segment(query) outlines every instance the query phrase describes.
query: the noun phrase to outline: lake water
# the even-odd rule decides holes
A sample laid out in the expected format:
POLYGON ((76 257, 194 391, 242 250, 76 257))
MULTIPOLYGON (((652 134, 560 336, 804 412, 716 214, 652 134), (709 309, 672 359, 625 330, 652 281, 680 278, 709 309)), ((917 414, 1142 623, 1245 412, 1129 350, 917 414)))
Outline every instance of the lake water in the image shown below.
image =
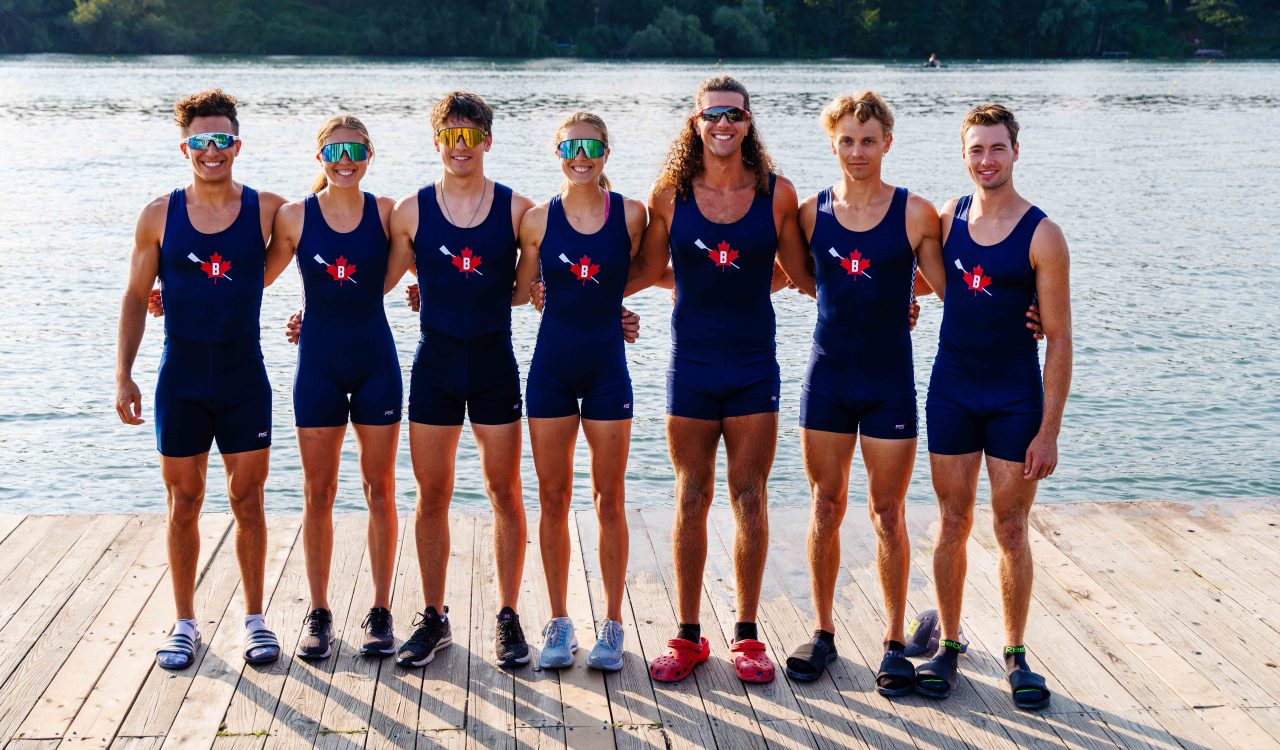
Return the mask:
MULTIPOLYGON (((565 113, 585 107, 606 117, 614 143, 608 174, 624 194, 643 198, 699 80, 713 73, 731 72, 749 87, 758 124, 781 169, 805 196, 832 183, 840 174, 815 117, 832 94, 870 87, 882 92, 897 113, 896 140, 886 162, 885 178, 939 203, 970 189, 960 157, 958 122, 971 104, 992 99, 1011 105, 1023 125, 1018 187, 1063 227, 1072 248, 1076 359, 1057 472, 1040 490, 1041 502, 1280 496, 1280 317, 1272 298, 1280 278, 1274 187, 1280 175, 1280 66, 1275 63, 1054 62, 958 63, 937 71, 896 63, 846 61, 762 63, 584 63, 568 61, 125 58, 0 57, 0 136, 8 178, 0 210, 0 512, 153 511, 164 507, 152 426, 122 426, 113 409, 116 324, 136 215, 147 200, 189 180, 169 111, 179 95, 217 85, 241 98, 243 148, 236 177, 253 186, 301 198, 314 176, 313 139, 320 122, 336 112, 357 113, 371 129, 379 155, 364 184, 378 194, 402 196, 439 176, 425 113, 442 93, 461 86, 482 93, 497 110, 488 173, 538 201, 554 193, 561 177, 550 147, 554 129, 565 113)), ((628 300, 643 315, 643 338, 628 350, 636 397, 628 498, 634 505, 671 502, 672 480, 663 431, 671 298, 652 289, 628 300)), ((299 303, 298 275, 290 272, 264 294, 264 352, 275 395, 273 456, 266 501, 272 511, 301 508, 301 475, 292 426, 291 392, 296 353, 282 338, 283 320, 299 303)), ((776 295, 783 400, 777 459, 770 482, 771 503, 807 503, 797 427, 798 401, 815 313, 807 297, 776 295)), ((914 338, 921 417, 941 308, 929 297, 914 338)), ((474 444, 464 431, 458 469, 457 504, 485 504, 474 444)), ((152 320, 134 370, 149 419, 162 335, 152 320)), ((416 320, 395 291, 386 300, 406 375, 416 339, 416 320)), ((538 316, 527 307, 514 312, 514 341, 523 373, 531 357, 538 316)), ((364 507, 349 437, 338 499, 344 509, 364 507)), ((413 507, 413 489, 406 435, 400 453, 397 492, 402 509, 413 507)), ((908 500, 932 502, 924 439, 908 500)), ((215 455, 207 510, 227 507, 215 455)), ((525 440, 525 501, 536 505, 536 484, 525 440)), ((583 444, 579 450, 578 505, 589 501, 583 444)), ((850 495, 862 499, 864 472, 856 459, 850 495)))

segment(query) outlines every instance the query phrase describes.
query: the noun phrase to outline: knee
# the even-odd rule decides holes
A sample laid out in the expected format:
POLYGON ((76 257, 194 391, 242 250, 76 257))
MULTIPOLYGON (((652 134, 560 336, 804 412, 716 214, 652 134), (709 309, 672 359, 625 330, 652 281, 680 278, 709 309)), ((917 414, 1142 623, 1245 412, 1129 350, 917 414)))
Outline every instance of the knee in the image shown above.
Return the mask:
POLYGON ((506 520, 518 520, 523 523, 525 517, 522 494, 518 489, 508 490, 490 491, 490 498, 494 512, 498 516, 506 520))
POLYGON ((417 488, 417 501, 415 511, 416 517, 437 518, 442 515, 447 515, 449 508, 452 494, 450 488, 441 484, 432 482, 419 482, 417 488))
POLYGON ((371 517, 381 520, 394 517, 398 514, 393 492, 389 491, 377 492, 375 486, 370 487, 366 496, 366 502, 371 517))
POLYGON ((830 489, 820 485, 814 485, 812 492, 814 521, 821 527, 839 526, 846 511, 847 503, 847 494, 830 489))
POLYGON ((593 500, 598 520, 602 526, 613 526, 621 523, 625 524, 625 496, 622 492, 604 491, 595 493, 593 500))
POLYGON ((713 487, 710 481, 704 481, 686 479, 680 482, 680 491, 676 498, 676 516, 687 519, 704 516, 709 511, 713 496, 713 487))
POLYGON ((261 490, 257 492, 247 491, 241 494, 233 494, 229 491, 229 505, 239 527, 250 526, 256 527, 265 525, 264 499, 261 490))
POLYGON ((168 487, 168 500, 169 520, 172 525, 185 525, 197 523, 203 501, 203 485, 193 484, 185 487, 173 486, 168 487))
POLYGON ((571 487, 552 482, 548 483, 540 482, 538 489, 539 499, 543 516, 550 514, 556 517, 567 517, 572 498, 572 491, 571 487))
POLYGON ((963 543, 968 536, 971 529, 973 520, 972 507, 966 507, 962 509, 950 509, 944 508, 941 513, 941 527, 938 538, 940 543, 963 543))
POLYGON ((763 485, 754 483, 730 488, 730 495, 736 511, 740 515, 759 516, 767 513, 767 491, 763 485))
POLYGON ((994 522, 994 533, 999 547, 1004 551, 1022 550, 1028 545, 1028 532, 1027 517, 1018 514, 1007 516, 997 517, 994 522))
POLYGON ((331 509, 335 501, 337 490, 337 482, 336 478, 320 480, 304 480, 304 501, 307 511, 327 511, 331 509))
POLYGON ((873 525, 880 536, 896 536, 905 530, 904 506, 900 503, 894 502, 878 502, 873 498, 870 508, 870 513, 873 525))

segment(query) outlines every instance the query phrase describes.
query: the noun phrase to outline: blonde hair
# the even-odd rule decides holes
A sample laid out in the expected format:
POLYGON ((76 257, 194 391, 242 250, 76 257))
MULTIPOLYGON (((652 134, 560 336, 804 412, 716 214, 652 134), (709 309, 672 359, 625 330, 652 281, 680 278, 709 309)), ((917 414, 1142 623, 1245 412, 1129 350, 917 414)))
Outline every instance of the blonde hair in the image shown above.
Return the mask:
MULTIPOLYGON (((365 144, 372 152, 373 146, 366 126, 357 118, 351 115, 344 114, 332 117, 323 124, 317 135, 317 151, 324 146, 326 141, 336 130, 345 128, 357 131, 361 136, 365 144)), ((313 185, 310 192, 317 193, 326 188, 328 183, 323 169, 313 185)))
POLYGON ((1011 146, 1016 146, 1020 127, 1012 111, 1003 105, 994 103, 986 103, 975 106, 967 113, 962 123, 961 131, 962 141, 965 134, 970 127, 1002 124, 1006 127, 1010 136, 1011 146))
MULTIPOLYGON (((609 137, 607 127, 603 119, 596 114, 584 111, 577 111, 565 118, 556 131, 555 140, 557 144, 564 139, 565 132, 575 124, 586 124, 597 130, 605 147, 609 149, 609 137)), ((611 189, 611 183, 602 170, 599 180, 599 185, 607 191, 611 189)), ((562 186, 562 190, 568 186, 567 180, 562 186)))
POLYGON ((884 136, 892 136, 894 117, 887 103, 874 91, 866 90, 850 95, 838 96, 826 105, 820 116, 820 121, 829 136, 834 136, 838 122, 847 115, 852 114, 859 124, 864 124, 874 118, 882 125, 884 136))

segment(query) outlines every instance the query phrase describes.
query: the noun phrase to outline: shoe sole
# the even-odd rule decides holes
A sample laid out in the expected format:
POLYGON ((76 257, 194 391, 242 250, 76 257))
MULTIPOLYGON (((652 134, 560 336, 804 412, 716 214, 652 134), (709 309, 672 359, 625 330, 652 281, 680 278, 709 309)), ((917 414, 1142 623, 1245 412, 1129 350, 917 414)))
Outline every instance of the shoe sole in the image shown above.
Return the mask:
POLYGON ((495 664, 500 667, 507 667, 528 665, 531 661, 531 654, 527 654, 521 658, 502 660, 495 659, 495 664))
POLYGON ((590 668, 607 672, 616 672, 621 671, 624 665, 624 660, 620 659, 616 662, 594 662, 589 659, 586 664, 590 668))
POLYGON ((402 667, 417 668, 422 667, 430 663, 434 658, 437 652, 447 647, 452 643, 451 636, 446 636, 420 661, 405 660, 397 659, 397 664, 402 667))
POLYGON ((360 655, 373 656, 388 656, 396 653, 394 642, 384 647, 370 646, 362 646, 360 650, 360 655))
POLYGON ((571 668, 576 662, 576 654, 578 650, 578 646, 576 644, 570 647, 570 657, 567 662, 560 664, 546 664, 539 661, 539 668, 544 669, 562 669, 571 668))
POLYGON ((327 658, 332 654, 332 646, 335 640, 331 638, 326 646, 326 650, 321 654, 305 652, 301 650, 296 651, 296 656, 302 659, 311 661, 320 660, 327 658))

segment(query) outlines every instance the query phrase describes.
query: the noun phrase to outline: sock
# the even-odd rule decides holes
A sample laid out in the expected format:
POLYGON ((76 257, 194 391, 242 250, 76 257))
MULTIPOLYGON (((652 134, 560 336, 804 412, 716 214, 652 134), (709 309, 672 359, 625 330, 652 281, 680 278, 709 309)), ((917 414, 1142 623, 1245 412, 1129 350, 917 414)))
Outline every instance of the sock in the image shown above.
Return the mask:
POLYGON ((961 652, 962 644, 956 641, 946 640, 942 640, 938 651, 934 658, 936 659, 949 661, 954 664, 958 659, 961 652))
POLYGON ((897 641, 890 640, 885 642, 884 643, 884 648, 886 653, 891 652, 901 655, 905 650, 905 644, 897 641))
POLYGON ((498 619, 505 620, 518 619, 518 616, 514 610, 510 607, 503 607, 498 614, 498 619))
POLYGON ((1014 671, 1023 670, 1030 671, 1026 661, 1026 649, 1025 645, 1019 645, 1017 646, 1006 646, 1004 650, 1004 658, 1006 675, 1014 671))
POLYGON ((245 615, 245 630, 251 632, 261 630, 269 630, 265 623, 265 619, 263 614, 245 615))
POLYGON ((700 628, 700 624, 695 624, 681 623, 676 637, 695 643, 700 643, 701 633, 700 628))
POLYGON ((814 638, 823 642, 830 648, 834 649, 834 633, 825 630, 817 629, 814 633, 814 638))
POLYGON ((197 621, 194 619, 176 619, 172 633, 177 634, 181 633, 186 635, 194 640, 198 637, 197 621))
POLYGON ((756 623, 752 622, 737 622, 735 625, 735 632, 734 641, 740 641, 749 639, 752 640, 758 640, 758 631, 756 623))
POLYGON ((434 606, 427 606, 424 611, 424 614, 427 619, 435 618, 443 622, 447 621, 448 606, 443 607, 443 612, 437 611, 434 606))

